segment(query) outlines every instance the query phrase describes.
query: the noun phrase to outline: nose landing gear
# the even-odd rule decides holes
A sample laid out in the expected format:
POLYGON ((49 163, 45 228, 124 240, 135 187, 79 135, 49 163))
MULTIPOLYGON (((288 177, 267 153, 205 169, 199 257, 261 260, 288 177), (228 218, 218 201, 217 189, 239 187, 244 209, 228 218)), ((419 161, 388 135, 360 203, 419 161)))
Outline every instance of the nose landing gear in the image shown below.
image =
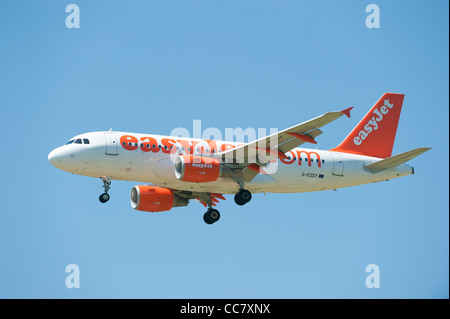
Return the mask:
POLYGON ((101 177, 101 179, 103 183, 104 193, 99 196, 99 200, 101 203, 105 203, 110 200, 110 196, 108 193, 109 190, 111 185, 111 177, 105 176, 103 177, 101 177))

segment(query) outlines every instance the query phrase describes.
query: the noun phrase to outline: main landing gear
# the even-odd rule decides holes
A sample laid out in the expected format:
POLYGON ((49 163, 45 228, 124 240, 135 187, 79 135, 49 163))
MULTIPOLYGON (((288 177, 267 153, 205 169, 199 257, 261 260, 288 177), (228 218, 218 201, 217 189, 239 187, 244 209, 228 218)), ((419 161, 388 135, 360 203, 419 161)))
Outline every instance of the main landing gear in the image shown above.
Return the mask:
MULTIPOLYGON (((201 202, 206 202, 208 206, 208 211, 204 214, 203 219, 205 223, 210 225, 215 223, 216 222, 220 219, 220 214, 218 210, 213 208, 212 207, 211 193, 203 193, 200 197, 201 202)), ((241 206, 244 205, 250 201, 252 197, 251 192, 247 190, 242 188, 235 196, 234 198, 236 203, 241 206)))
POLYGON ((211 208, 210 207, 204 215, 203 218, 205 222, 206 223, 210 225, 216 222, 220 219, 220 214, 218 210, 211 208))
POLYGON ((249 202, 252 198, 251 192, 245 189, 244 188, 244 180, 241 175, 236 177, 231 178, 239 184, 239 192, 235 195, 234 199, 237 205, 241 206, 244 205, 249 202))
POLYGON ((201 201, 206 203, 208 207, 208 211, 204 214, 203 219, 205 223, 210 225, 216 222, 220 219, 220 214, 218 210, 213 208, 212 209, 212 204, 211 193, 203 193, 199 196, 201 201))
POLYGON ((99 196, 99 200, 101 203, 105 203, 110 200, 110 196, 108 193, 109 190, 111 185, 111 177, 103 176, 105 177, 101 177, 103 183, 104 193, 99 196))
POLYGON ((251 192, 247 190, 242 188, 235 196, 234 199, 236 203, 237 204, 241 206, 244 205, 249 202, 252 198, 251 192))

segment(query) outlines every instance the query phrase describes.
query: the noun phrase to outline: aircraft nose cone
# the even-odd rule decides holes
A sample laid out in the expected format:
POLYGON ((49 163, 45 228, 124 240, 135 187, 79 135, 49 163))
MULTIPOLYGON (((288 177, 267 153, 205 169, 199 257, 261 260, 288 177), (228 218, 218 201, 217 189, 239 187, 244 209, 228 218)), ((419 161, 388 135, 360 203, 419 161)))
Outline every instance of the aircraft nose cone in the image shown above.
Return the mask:
POLYGON ((54 165, 55 160, 56 156, 56 152, 55 151, 57 150, 55 150, 51 151, 48 155, 48 161, 52 164, 54 165))
POLYGON ((54 150, 49 153, 48 154, 48 161, 53 164, 53 163, 55 160, 55 150, 54 150))
POLYGON ((48 155, 48 159, 51 164, 57 167, 59 163, 60 165, 62 161, 65 156, 60 148, 59 148, 52 150, 48 155))

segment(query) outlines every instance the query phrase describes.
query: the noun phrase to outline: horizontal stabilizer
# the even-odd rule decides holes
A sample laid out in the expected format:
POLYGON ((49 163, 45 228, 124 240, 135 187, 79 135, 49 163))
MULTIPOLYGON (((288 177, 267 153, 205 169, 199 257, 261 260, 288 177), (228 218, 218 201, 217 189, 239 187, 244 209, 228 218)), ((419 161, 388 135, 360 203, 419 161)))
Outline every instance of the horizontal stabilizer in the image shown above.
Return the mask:
POLYGON ((396 167, 414 158, 431 149, 432 148, 418 148, 413 150, 397 155, 375 162, 371 164, 365 165, 365 168, 371 170, 376 171, 380 171, 396 167))

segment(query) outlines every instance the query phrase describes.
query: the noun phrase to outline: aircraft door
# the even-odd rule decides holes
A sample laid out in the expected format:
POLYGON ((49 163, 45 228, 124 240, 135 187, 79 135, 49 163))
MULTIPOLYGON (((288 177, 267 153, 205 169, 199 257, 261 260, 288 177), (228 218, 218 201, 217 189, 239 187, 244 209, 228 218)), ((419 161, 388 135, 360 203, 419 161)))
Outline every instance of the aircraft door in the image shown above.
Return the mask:
POLYGON ((118 155, 118 146, 116 134, 108 132, 109 133, 105 133, 106 151, 106 155, 118 155))
POLYGON ((338 176, 343 176, 343 161, 342 156, 340 153, 334 152, 330 152, 332 156, 333 160, 333 173, 331 174, 338 176))

